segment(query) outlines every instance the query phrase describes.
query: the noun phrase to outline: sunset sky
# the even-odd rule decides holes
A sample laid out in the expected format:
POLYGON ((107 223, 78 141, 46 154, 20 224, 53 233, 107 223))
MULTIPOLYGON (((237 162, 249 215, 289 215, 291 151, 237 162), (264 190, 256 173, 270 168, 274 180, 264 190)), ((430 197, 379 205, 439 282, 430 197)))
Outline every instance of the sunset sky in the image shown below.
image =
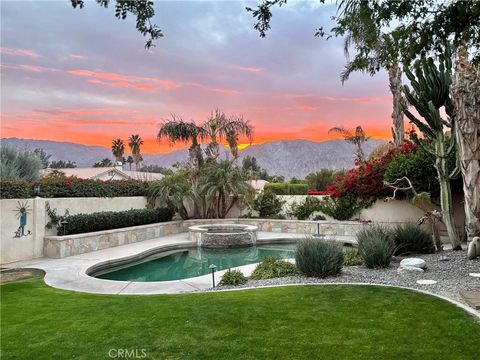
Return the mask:
POLYGON ((281 139, 304 139, 318 141, 334 138, 328 134, 329 127, 341 125, 351 129, 360 123, 373 137, 390 138, 391 102, 386 74, 382 72, 373 77, 355 73, 343 87, 338 76, 345 63, 342 39, 320 39, 313 36, 319 25, 329 30, 335 5, 320 5, 316 2, 291 2, 274 12, 271 30, 263 40, 253 28, 254 21, 244 6, 254 6, 256 2, 217 1, 171 2, 157 0, 155 21, 166 36, 156 41, 156 48, 149 51, 144 49, 145 40, 135 29, 134 17, 123 21, 115 19, 113 5, 107 10, 89 1, 83 10, 73 9, 69 0, 53 1, 1 1, 1 136, 66 141, 109 147, 113 138, 126 138, 134 132, 145 138, 144 153, 168 152, 172 149, 168 143, 158 143, 156 137, 160 124, 174 114, 200 123, 205 121, 213 109, 218 108, 228 114, 242 115, 255 126, 255 143, 281 139))

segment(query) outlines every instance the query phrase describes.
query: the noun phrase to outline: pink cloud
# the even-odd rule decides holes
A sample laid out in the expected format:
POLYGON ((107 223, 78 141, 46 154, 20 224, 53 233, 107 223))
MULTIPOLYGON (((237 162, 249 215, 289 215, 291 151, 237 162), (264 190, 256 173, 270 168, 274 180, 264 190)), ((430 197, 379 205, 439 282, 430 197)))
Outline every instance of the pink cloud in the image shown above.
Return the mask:
POLYGON ((75 59, 84 59, 85 57, 83 55, 75 54, 69 54, 69 57, 75 59))
POLYGON ((231 65, 232 68, 247 72, 256 73, 265 71, 264 70, 264 68, 258 67, 251 67, 236 65, 231 65))
POLYGON ((139 90, 154 90, 159 89, 168 90, 175 89, 181 86, 180 84, 169 80, 160 79, 148 77, 129 76, 111 72, 102 72, 83 69, 76 69, 74 70, 68 70, 67 73, 77 76, 89 77, 88 82, 109 87, 114 87, 131 88, 139 90), (158 84, 159 86, 154 86, 158 84))
POLYGON ((2 67, 10 69, 18 70, 23 71, 41 73, 58 71, 55 69, 41 66, 29 65, 20 64, 18 65, 2 63, 1 66, 2 67))
POLYGON ((41 56, 33 50, 25 49, 15 49, 3 47, 0 48, 0 53, 3 54, 15 56, 26 56, 36 58, 41 56))

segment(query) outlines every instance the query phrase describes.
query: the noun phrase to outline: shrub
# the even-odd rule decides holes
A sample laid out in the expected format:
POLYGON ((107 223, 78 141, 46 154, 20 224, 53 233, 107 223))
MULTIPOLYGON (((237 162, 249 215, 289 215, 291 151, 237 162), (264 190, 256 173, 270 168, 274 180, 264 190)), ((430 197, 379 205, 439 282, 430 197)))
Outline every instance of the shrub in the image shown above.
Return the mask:
POLYGON ((289 194, 292 195, 306 195, 308 191, 308 185, 306 184, 289 184, 289 194))
POLYGON ((276 216, 281 212, 284 201, 280 200, 273 192, 268 190, 266 192, 265 190, 260 194, 258 195, 253 204, 253 209, 259 212, 259 217, 272 217, 276 216))
POLYGON ((321 200, 315 197, 308 196, 303 203, 298 204, 294 202, 291 207, 292 214, 299 220, 304 220, 309 218, 315 211, 320 211, 321 207, 320 208, 321 200))
POLYGON ((233 270, 229 269, 222 277, 221 281, 220 281, 219 285, 230 285, 235 286, 245 284, 248 280, 240 270, 233 270))
POLYGON ((371 158, 364 162, 357 163, 356 167, 347 171, 342 174, 335 177, 332 184, 327 189, 328 194, 334 198, 342 197, 348 195, 369 199, 383 197, 391 194, 392 190, 388 188, 384 185, 384 176, 385 170, 389 163, 398 155, 416 151, 416 145, 409 141, 406 141, 400 149, 392 148, 387 151, 384 155, 379 158, 371 158))
POLYGON ((361 265, 364 263, 362 258, 357 248, 346 248, 344 249, 343 258, 343 265, 346 266, 356 266, 361 265))
POLYGON ((136 180, 116 180, 106 181, 86 179, 80 179, 73 177, 47 177, 33 182, 29 182, 18 180, 2 180, 0 186, 0 198, 6 199, 34 197, 34 189, 35 185, 40 185, 40 197, 47 198, 82 197, 109 197, 132 196, 147 196, 148 183, 136 180))
POLYGON ((269 183, 265 185, 263 190, 265 191, 269 191, 275 194, 276 195, 289 195, 289 184, 287 183, 269 183))
POLYGON ((307 276, 322 277, 320 278, 339 274, 342 268, 343 262, 343 255, 342 246, 340 243, 309 238, 301 241, 298 243, 295 255, 296 264, 299 271, 307 276))
POLYGON ((106 230, 134 226, 170 221, 174 215, 173 211, 167 208, 158 208, 156 209, 133 209, 125 211, 115 212, 100 212, 88 214, 79 214, 66 216, 64 219, 65 223, 64 227, 58 228, 57 235, 68 235, 106 230))
POLYGON ((294 276, 298 274, 297 270, 295 265, 289 262, 275 257, 270 256, 263 259, 261 263, 258 264, 254 270, 251 275, 251 279, 255 279, 255 280, 275 278, 281 277, 294 276))
POLYGON ((320 202, 319 210, 323 213, 332 217, 338 220, 348 220, 363 209, 372 205, 373 200, 369 199, 360 198, 354 195, 347 194, 340 197, 327 197, 323 198, 320 202))
POLYGON ((39 178, 39 171, 43 166, 41 159, 35 152, 27 150, 21 150, 11 146, 2 144, 0 147, 0 179, 12 179, 33 180, 39 178))
POLYGON ((394 256, 395 255, 412 252, 423 253, 435 253, 435 248, 434 243, 431 235, 419 226, 413 223, 407 223, 395 227, 393 231, 393 238, 395 246, 394 256))
POLYGON ((389 266, 394 250, 394 244, 391 231, 385 227, 380 225, 371 225, 364 228, 357 233, 358 249, 360 255, 368 268, 384 268, 389 266))
POLYGON ((322 221, 326 220, 326 217, 320 214, 316 215, 313 219, 315 221, 322 221))

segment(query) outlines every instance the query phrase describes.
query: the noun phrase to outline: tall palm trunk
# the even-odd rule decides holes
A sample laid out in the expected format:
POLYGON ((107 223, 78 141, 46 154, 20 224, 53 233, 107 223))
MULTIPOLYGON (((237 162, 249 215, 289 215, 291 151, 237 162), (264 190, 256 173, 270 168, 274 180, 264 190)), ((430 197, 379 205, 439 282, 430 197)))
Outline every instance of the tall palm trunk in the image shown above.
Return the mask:
POLYGON ((466 221, 466 228, 469 239, 480 235, 480 68, 472 66, 468 61, 468 51, 463 47, 459 47, 458 51, 459 57, 456 64, 456 69, 453 81, 452 90, 452 94, 455 110, 456 132, 456 144, 463 178, 464 202, 466 221))
POLYGON ((450 183, 450 175, 448 171, 446 158, 447 154, 445 147, 444 135, 443 131, 438 131, 435 143, 436 162, 435 167, 436 167, 440 186, 440 197, 442 213, 442 218, 447 230, 448 236, 453 249, 461 249, 461 243, 455 224, 453 213, 453 204, 450 183))
POLYGON ((399 62, 395 62, 388 68, 389 82, 389 86, 392 94, 393 102, 393 110, 392 114, 393 124, 392 132, 394 143, 396 147, 402 147, 404 140, 404 118, 402 110, 401 105, 403 101, 402 90, 402 80, 401 82, 402 72, 398 63, 399 62))

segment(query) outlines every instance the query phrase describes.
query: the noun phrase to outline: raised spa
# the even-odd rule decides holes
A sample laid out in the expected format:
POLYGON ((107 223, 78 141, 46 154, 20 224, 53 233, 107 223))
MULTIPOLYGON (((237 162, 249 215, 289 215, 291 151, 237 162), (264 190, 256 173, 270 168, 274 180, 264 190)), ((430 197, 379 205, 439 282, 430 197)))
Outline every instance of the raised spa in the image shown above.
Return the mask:
POLYGON ((211 248, 226 248, 251 246, 256 243, 258 229, 256 226, 240 224, 209 224, 207 225, 198 225, 189 227, 189 239, 197 243, 198 247, 211 248))

